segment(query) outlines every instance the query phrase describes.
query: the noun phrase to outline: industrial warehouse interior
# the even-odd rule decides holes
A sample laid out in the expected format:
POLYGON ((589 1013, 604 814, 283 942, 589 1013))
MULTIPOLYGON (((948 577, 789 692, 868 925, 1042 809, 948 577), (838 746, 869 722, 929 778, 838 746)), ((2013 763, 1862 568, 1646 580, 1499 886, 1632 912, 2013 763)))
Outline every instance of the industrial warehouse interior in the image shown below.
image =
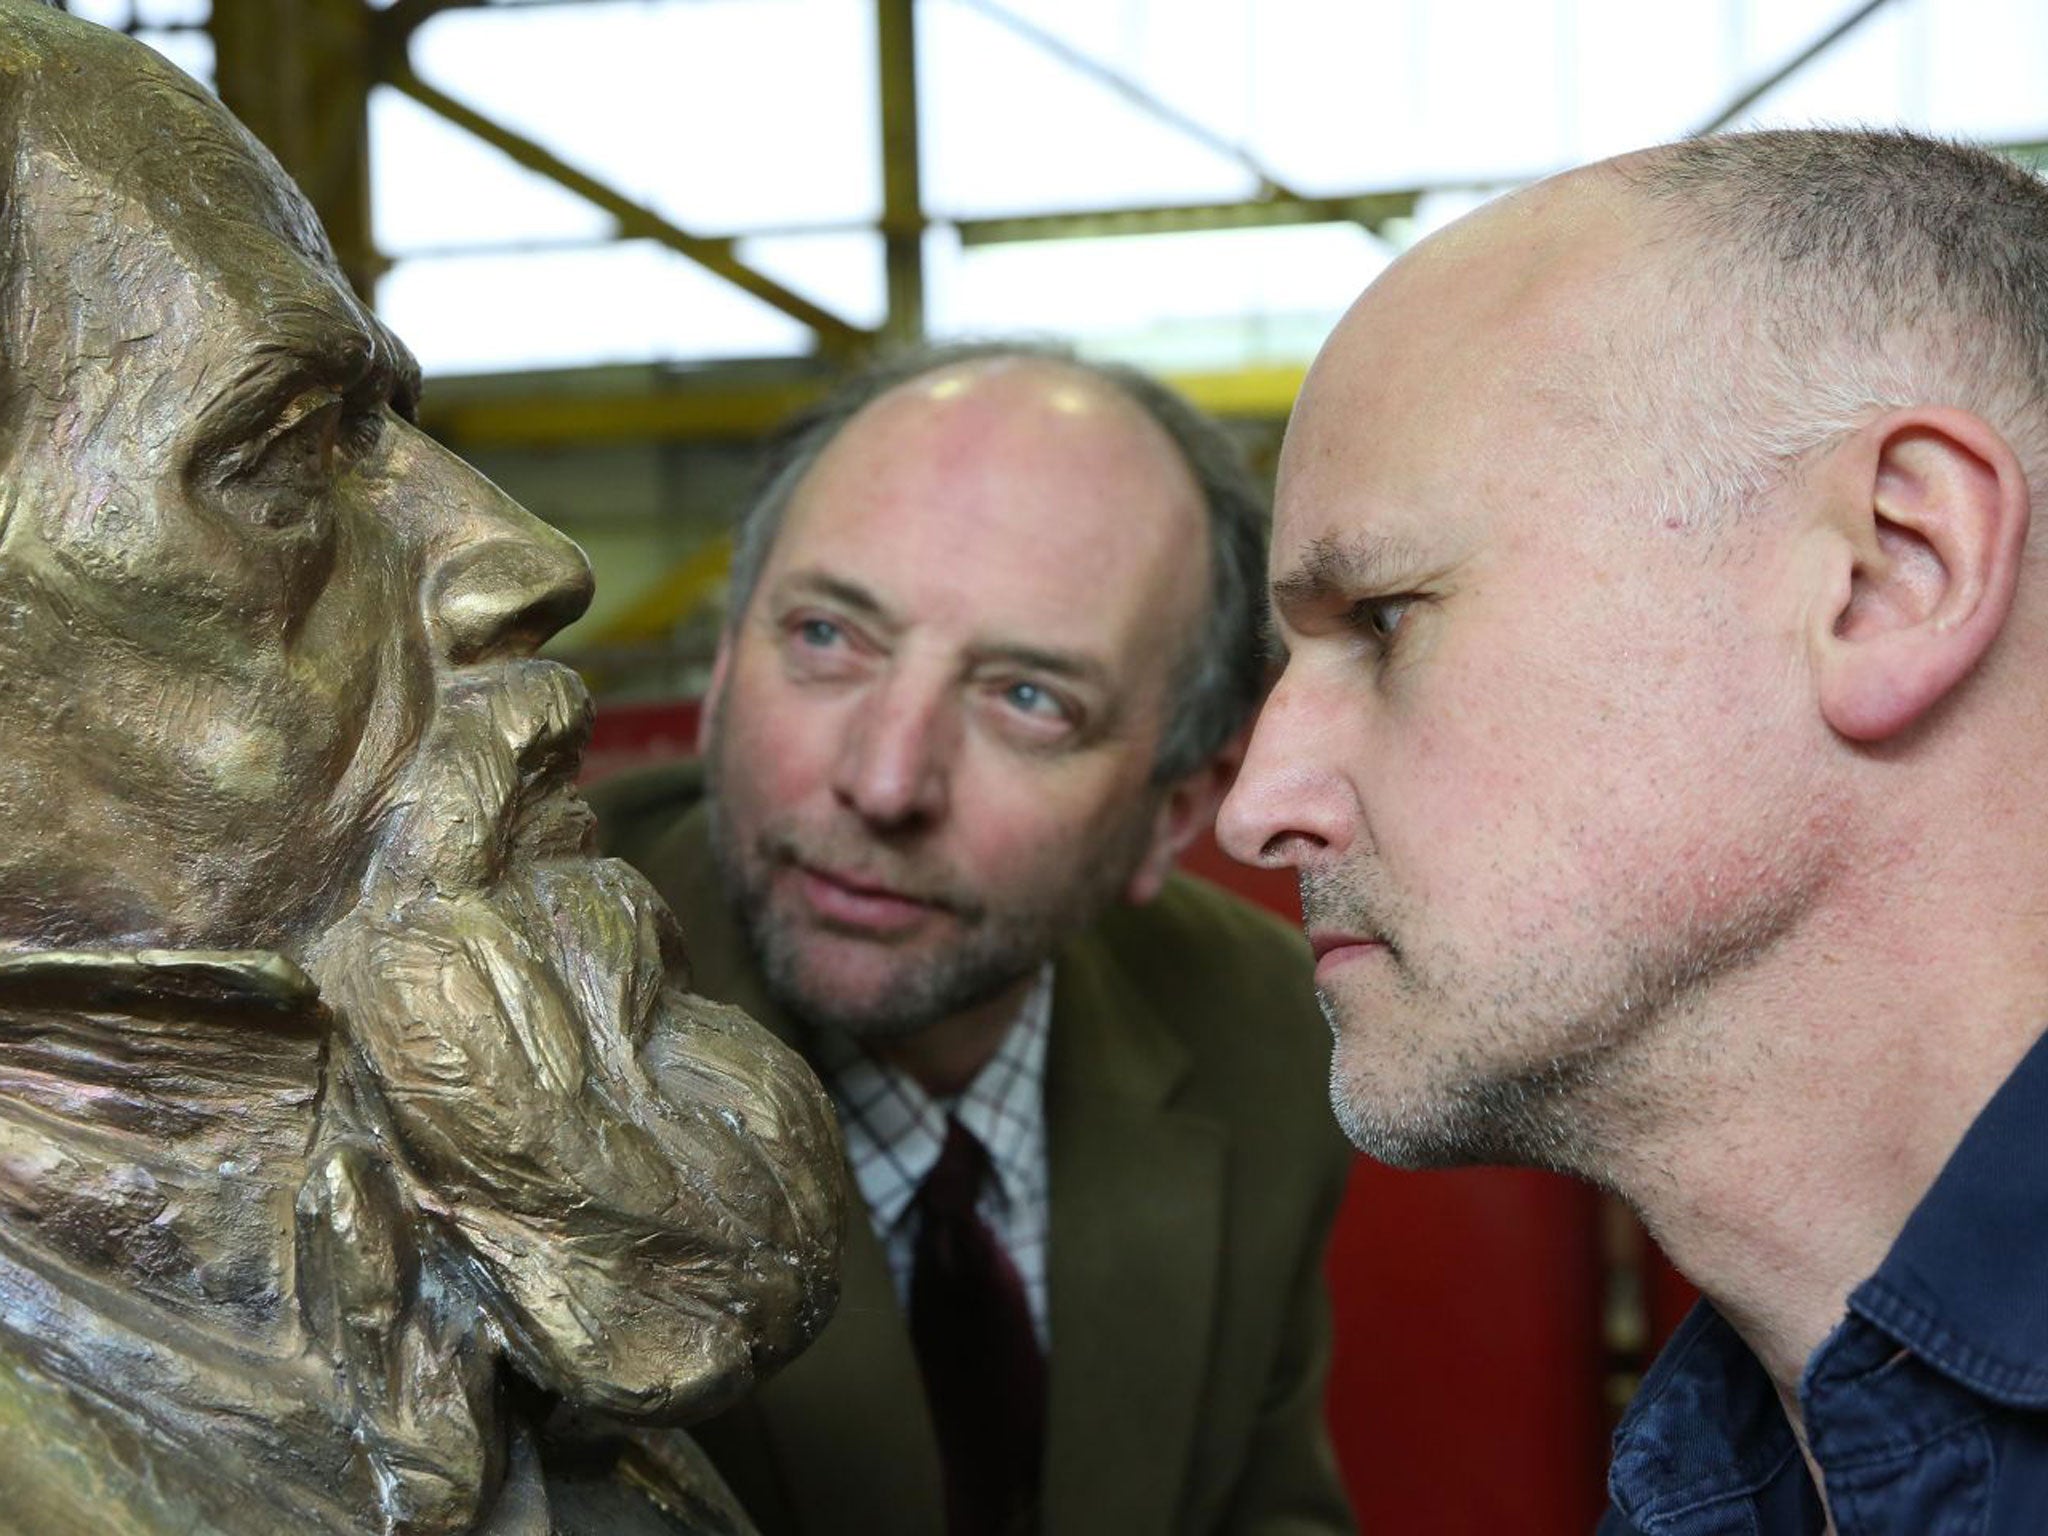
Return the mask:
MULTIPOLYGON (((595 598, 544 652, 581 672, 596 705, 583 779, 591 785, 693 753, 729 605, 736 518, 761 480, 771 434, 868 364, 921 344, 1036 339, 1159 376, 1225 427, 1268 493, 1309 365, 1362 289, 1419 242, 1495 199, 1574 166, 1691 135, 1792 126, 1895 126, 1984 145, 2028 170, 2048 169, 2048 7, 2031 0, 804 0, 58 0, 69 15, 134 37, 204 84, 271 151, 320 216, 348 282, 422 365, 419 427, 584 550, 595 598)), ((1593 1530, 1607 1504, 1610 1438, 1652 1361, 1698 1297, 1620 1200, 1564 1176, 1521 1167, 1400 1172, 1354 1156, 1323 1267, 1333 1322, 1323 1416, 1358 1529, 1418 1536, 1556 1536, 1593 1530)), ((1303 913, 1291 873, 1233 863, 1204 826, 1183 864, 1299 925, 1303 913)))

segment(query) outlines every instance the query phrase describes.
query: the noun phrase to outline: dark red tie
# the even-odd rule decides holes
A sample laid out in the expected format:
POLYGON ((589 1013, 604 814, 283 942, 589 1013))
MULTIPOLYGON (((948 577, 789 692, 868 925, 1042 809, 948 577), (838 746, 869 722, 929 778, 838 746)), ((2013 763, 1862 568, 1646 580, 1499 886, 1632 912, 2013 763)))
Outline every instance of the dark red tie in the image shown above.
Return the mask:
POLYGON ((976 1198, 991 1170, 986 1149, 950 1115, 944 1148, 915 1198, 919 1215, 910 1302, 912 1335, 937 1433, 945 1477, 949 1536, 1009 1536, 1032 1529, 1044 1442, 1045 1372, 1021 1278, 996 1237, 975 1211, 976 1198))

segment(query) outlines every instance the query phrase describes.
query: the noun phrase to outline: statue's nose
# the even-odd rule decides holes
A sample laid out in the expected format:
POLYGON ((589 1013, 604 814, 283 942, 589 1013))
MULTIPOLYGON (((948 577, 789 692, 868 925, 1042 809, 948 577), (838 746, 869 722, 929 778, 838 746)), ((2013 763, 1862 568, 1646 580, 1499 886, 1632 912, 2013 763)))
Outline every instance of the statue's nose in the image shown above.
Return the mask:
POLYGON ((443 514, 429 543, 434 552, 421 591, 426 620, 441 654, 457 666, 502 655, 527 655, 587 610, 594 587, 584 552, 566 536, 532 515, 474 470, 434 444, 425 447, 421 488, 443 514))
POLYGON ((580 616, 589 606, 593 585, 588 563, 577 544, 521 511, 529 528, 469 544, 451 553, 430 578, 427 602, 439 649, 458 666, 504 654, 530 654, 548 638, 580 616))

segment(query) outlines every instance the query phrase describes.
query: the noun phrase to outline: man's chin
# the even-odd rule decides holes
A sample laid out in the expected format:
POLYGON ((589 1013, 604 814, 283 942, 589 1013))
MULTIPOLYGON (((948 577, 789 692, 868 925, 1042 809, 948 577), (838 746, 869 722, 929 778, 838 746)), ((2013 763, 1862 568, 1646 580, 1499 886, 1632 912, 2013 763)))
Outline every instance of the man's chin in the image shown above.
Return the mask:
POLYGON ((933 953, 930 948, 875 945, 811 932, 801 944, 791 944, 785 935, 765 938, 758 955, 771 997, 787 1015, 809 1027, 828 1029, 860 1040, 885 1040, 909 1037, 999 996, 1036 968, 1038 961, 980 964, 960 953, 933 953))
POLYGON ((1332 1108, 1343 1132, 1358 1150, 1387 1166, 1413 1172, 1480 1166, 1531 1167, 1591 1177, 1595 1168, 1580 1130, 1579 1076, 1568 1063, 1554 1062, 1527 1069, 1452 1070, 1411 1060, 1398 1064, 1372 1059, 1340 1033, 1329 1080, 1332 1108))
POLYGON ((928 996, 928 984, 914 974, 907 976, 893 967, 879 972, 868 966, 844 967, 782 963, 769 959, 763 965, 770 994, 785 1013, 811 1027, 830 1029, 857 1039, 880 1040, 902 1038, 919 1033, 943 1017, 928 996))

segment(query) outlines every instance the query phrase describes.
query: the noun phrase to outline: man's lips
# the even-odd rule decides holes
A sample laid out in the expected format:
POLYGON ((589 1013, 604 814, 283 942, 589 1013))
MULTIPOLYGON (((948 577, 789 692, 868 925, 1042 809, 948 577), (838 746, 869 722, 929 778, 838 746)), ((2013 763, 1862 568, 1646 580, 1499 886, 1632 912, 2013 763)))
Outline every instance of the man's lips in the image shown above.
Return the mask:
POLYGON ((1385 952, 1388 947, 1385 940, 1372 935, 1321 930, 1311 930, 1307 936, 1316 962, 1316 974, 1319 980, 1330 971, 1354 960, 1385 952))
POLYGON ((894 933, 908 930, 944 909, 936 904, 840 871, 800 863, 792 866, 804 899, 816 915, 836 925, 881 933, 894 933))

